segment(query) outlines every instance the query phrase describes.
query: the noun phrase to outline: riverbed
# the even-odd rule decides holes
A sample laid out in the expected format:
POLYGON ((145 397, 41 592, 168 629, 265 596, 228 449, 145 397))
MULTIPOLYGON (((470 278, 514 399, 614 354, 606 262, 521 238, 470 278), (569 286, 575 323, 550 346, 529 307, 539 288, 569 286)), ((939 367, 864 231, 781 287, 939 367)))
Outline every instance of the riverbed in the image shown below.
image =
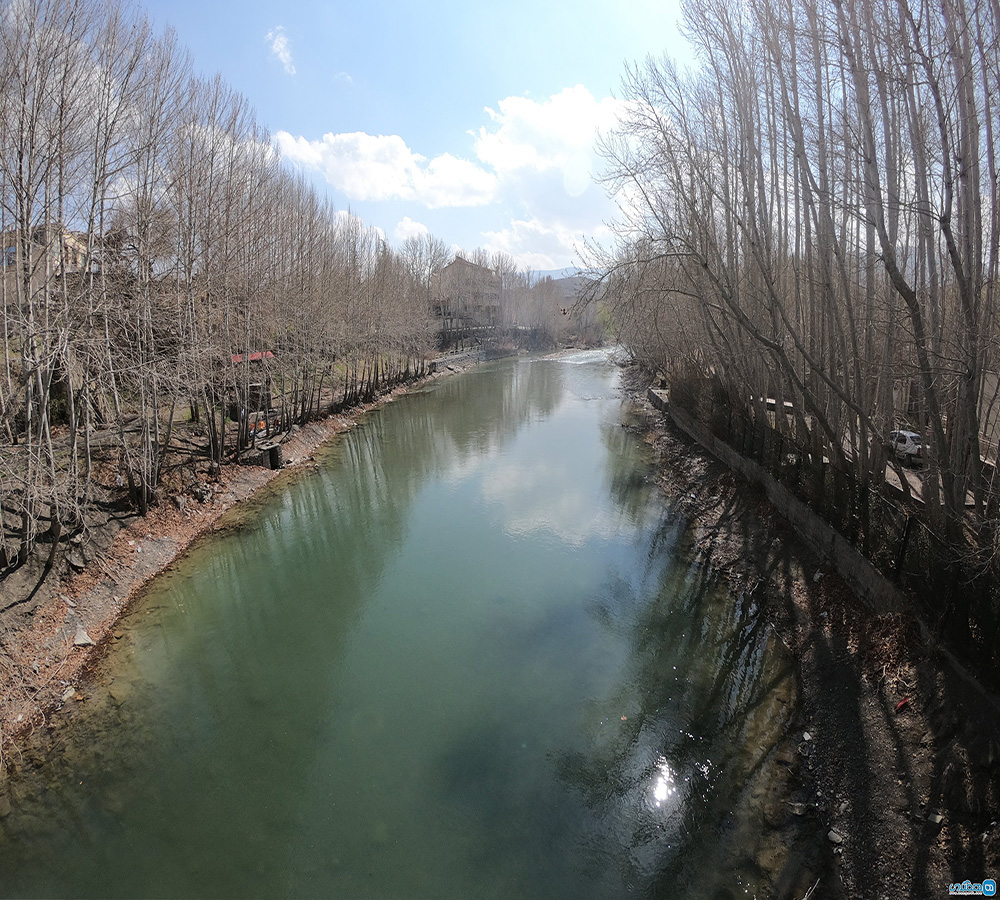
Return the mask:
POLYGON ((684 515, 652 486, 645 445, 627 428, 629 413, 606 353, 500 361, 428 386, 375 412, 325 449, 307 475, 231 515, 226 532, 198 546, 136 604, 84 692, 24 748, 12 780, 12 811, 0 823, 0 891, 5 896, 681 897, 750 896, 766 892, 769 846, 761 824, 775 747, 795 715, 794 666, 757 612, 752 594, 733 592, 699 559, 684 515))

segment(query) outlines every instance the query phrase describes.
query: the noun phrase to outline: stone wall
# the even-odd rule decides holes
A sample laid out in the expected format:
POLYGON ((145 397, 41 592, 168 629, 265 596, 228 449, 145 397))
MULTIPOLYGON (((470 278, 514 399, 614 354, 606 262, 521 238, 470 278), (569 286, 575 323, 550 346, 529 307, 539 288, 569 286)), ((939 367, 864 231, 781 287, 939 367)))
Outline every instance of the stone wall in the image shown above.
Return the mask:
POLYGON ((839 533, 756 463, 743 457, 727 444, 719 440, 704 426, 670 403, 666 391, 649 389, 648 400, 655 408, 669 415, 675 424, 729 467, 763 488, 773 506, 785 517, 800 536, 823 558, 829 563, 873 613, 898 612, 906 606, 903 596, 891 582, 885 577, 839 533))

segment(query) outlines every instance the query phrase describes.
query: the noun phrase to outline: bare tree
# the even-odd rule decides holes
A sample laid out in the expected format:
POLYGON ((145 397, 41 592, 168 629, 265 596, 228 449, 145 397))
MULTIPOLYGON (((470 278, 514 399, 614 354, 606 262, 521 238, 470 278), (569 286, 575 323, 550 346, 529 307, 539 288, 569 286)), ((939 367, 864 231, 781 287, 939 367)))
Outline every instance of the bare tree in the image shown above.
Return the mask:
POLYGON ((155 36, 143 14, 122 0, 26 0, 0 8, 0 197, 3 361, 0 381, 0 521, 19 534, 15 548, 0 541, 0 574, 23 560, 42 536, 56 547, 65 525, 84 526, 94 481, 95 454, 113 448, 113 466, 142 514, 154 501, 177 422, 205 435, 207 454, 216 469, 254 441, 261 411, 270 432, 342 404, 370 398, 384 387, 422 372, 434 333, 426 296, 431 273, 445 261, 445 244, 428 236, 398 254, 354 217, 337 211, 301 178, 282 169, 278 152, 246 101, 221 79, 197 79, 172 32, 155 36))
POLYGON ((624 85, 630 111, 622 128, 604 140, 609 185, 623 199, 619 249, 597 261, 614 323, 634 353, 652 367, 696 369, 723 381, 730 395, 754 406, 769 398, 788 399, 796 411, 796 429, 809 436, 816 459, 832 458, 865 489, 871 478, 881 481, 885 460, 882 437, 903 420, 930 432, 931 466, 922 491, 928 514, 960 545, 971 492, 980 522, 986 514, 981 439, 984 428, 983 384, 999 385, 987 368, 995 357, 993 308, 998 254, 995 103, 998 64, 995 7, 979 4, 842 3, 838 0, 758 0, 738 6, 708 0, 686 7, 689 32, 703 60, 698 74, 684 75, 667 59, 630 67, 624 85))

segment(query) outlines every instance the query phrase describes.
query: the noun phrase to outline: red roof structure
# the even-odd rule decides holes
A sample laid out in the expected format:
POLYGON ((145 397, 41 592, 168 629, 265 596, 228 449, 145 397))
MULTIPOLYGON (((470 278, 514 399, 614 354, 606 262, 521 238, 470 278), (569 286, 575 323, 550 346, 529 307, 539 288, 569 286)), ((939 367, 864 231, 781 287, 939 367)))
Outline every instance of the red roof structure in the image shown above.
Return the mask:
MULTIPOLYGON (((249 362, 258 362, 263 360, 275 358, 273 352, 269 351, 256 351, 248 353, 247 357, 249 362)), ((244 358, 244 354, 240 353, 232 354, 232 362, 235 364, 241 363, 244 358)))

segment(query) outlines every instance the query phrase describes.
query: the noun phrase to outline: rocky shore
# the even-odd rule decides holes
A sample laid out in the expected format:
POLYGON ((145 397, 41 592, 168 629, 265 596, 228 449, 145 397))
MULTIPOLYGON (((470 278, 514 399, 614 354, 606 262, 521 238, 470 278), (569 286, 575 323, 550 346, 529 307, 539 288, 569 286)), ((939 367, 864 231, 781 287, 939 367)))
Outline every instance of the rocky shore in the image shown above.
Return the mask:
POLYGON ((696 541, 706 560, 728 579, 733 591, 752 590, 773 629, 798 661, 801 715, 775 753, 784 775, 764 804, 764 826, 783 844, 784 852, 759 857, 779 898, 927 898, 947 896, 950 883, 998 877, 1000 869, 1000 709, 996 698, 973 681, 907 610, 873 616, 823 561, 815 556, 768 503, 763 490, 739 478, 673 425, 669 418, 640 399, 635 391, 642 417, 638 427, 655 456, 658 481, 667 495, 682 506, 696 530, 696 541))

